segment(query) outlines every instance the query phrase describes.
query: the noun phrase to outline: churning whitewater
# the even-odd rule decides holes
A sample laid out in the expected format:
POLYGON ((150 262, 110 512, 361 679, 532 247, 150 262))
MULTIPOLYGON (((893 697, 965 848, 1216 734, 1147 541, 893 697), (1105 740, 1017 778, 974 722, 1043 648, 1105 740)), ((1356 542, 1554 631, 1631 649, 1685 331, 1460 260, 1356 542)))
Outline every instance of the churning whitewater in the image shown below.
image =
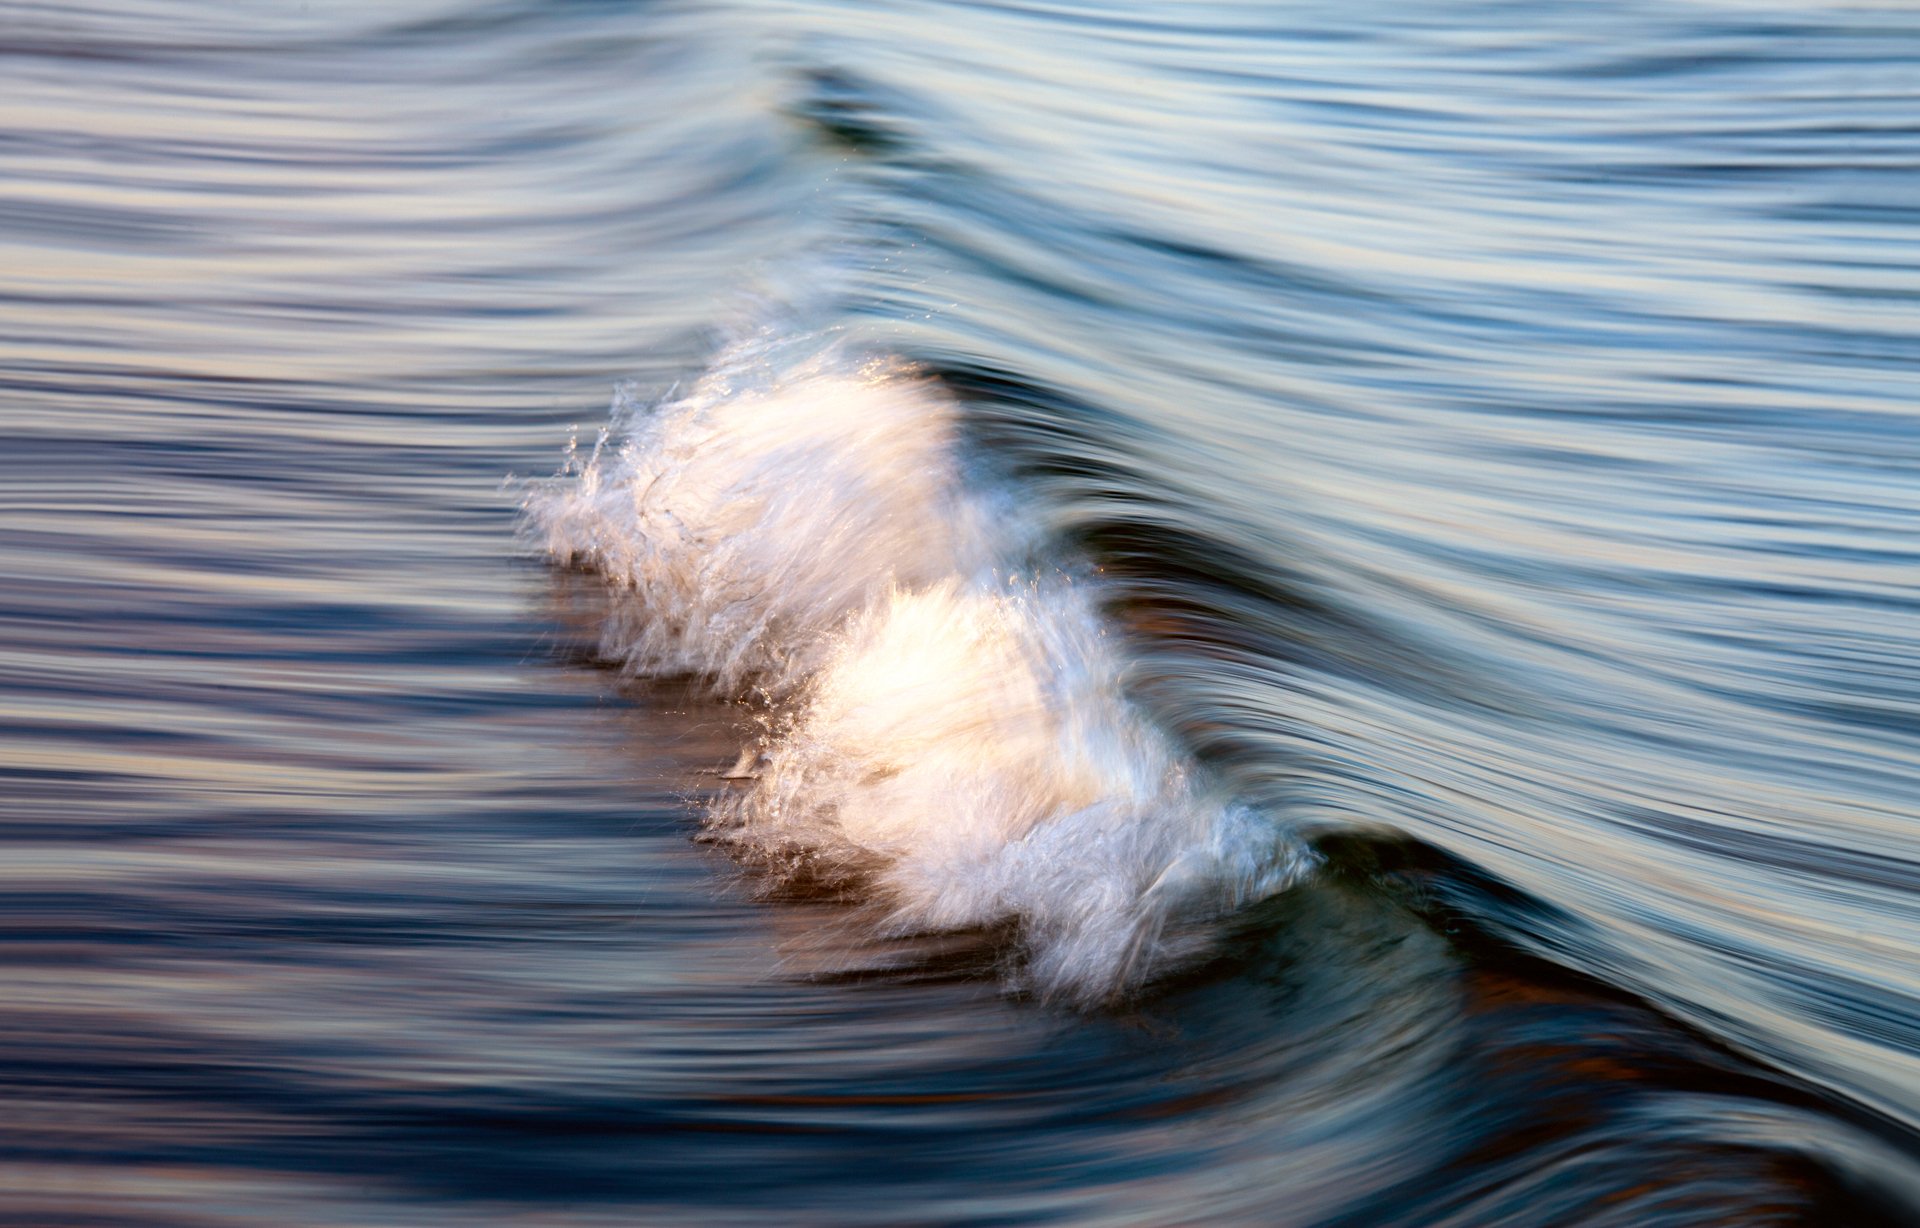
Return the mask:
POLYGON ((719 694, 761 705, 768 732, 731 774, 748 782, 709 805, 707 828, 746 858, 788 877, 856 884, 883 907, 888 935, 1009 925, 1019 934, 1014 983, 1045 996, 1087 1003, 1108 999, 1207 950, 1208 921, 1288 887, 1311 865, 1312 854, 1273 820, 1231 799, 1125 696, 1126 656, 1101 621, 1098 578, 1019 509, 1012 490, 970 470, 956 436, 956 405, 936 381, 893 359, 862 356, 833 341, 769 337, 734 343, 691 388, 646 407, 622 391, 597 446, 527 498, 528 521, 555 562, 595 570, 622 592, 602 631, 601 654, 639 676, 699 675, 719 694))

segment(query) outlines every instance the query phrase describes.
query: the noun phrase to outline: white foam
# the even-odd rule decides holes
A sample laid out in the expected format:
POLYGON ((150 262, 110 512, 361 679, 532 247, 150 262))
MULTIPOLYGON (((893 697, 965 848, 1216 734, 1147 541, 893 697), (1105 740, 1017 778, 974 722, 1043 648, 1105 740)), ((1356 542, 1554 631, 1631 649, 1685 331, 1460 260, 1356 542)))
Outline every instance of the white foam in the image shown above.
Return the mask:
POLYGON ((629 435, 609 456, 602 444, 573 479, 538 490, 527 506, 555 560, 595 569, 639 598, 645 617, 611 627, 603 649, 638 673, 704 673, 729 692, 753 682, 783 694, 812 674, 830 631, 895 585, 923 585, 990 565, 979 501, 967 499, 956 467, 950 410, 928 382, 884 360, 851 361, 832 349, 778 373, 765 347, 742 345, 685 394, 638 415, 624 398, 615 401, 616 428, 629 418, 629 435))
POLYGON ((786 362, 762 347, 738 347, 690 392, 639 414, 615 404, 629 437, 530 498, 528 512, 555 559, 596 569, 633 594, 634 612, 607 625, 605 651, 638 672, 697 672, 727 694, 758 688, 779 706, 756 781, 713 806, 715 830, 769 864, 852 875, 886 905, 889 929, 906 932, 1017 923, 1026 955, 1021 974, 1039 992, 1091 1001, 1123 992, 1204 944, 1205 921, 1289 885, 1308 865, 1304 850, 1261 816, 1222 797, 1122 693, 1123 658, 1102 626, 1088 580, 1070 561, 1039 557, 1040 532, 1015 513, 1012 499, 966 477, 956 456, 954 407, 937 385, 894 361, 859 361, 832 347, 786 362))

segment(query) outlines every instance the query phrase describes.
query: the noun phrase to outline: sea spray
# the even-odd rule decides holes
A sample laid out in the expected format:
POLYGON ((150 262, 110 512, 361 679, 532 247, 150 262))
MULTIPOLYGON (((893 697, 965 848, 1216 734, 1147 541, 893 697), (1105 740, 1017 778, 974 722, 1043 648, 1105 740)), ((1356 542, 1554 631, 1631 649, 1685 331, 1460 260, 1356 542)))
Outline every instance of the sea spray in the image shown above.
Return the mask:
POLYGON ((640 674, 682 672, 706 675, 723 694, 754 686, 787 695, 814 672, 839 625, 895 586, 920 586, 990 567, 993 555, 982 502, 966 497, 956 467, 951 414, 931 384, 882 359, 848 363, 831 350, 775 378, 764 346, 741 344, 688 391, 645 412, 625 397, 616 401, 613 429, 626 431, 617 447, 599 446, 571 478, 539 488, 527 506, 551 556, 560 563, 588 567, 634 595, 644 616, 608 625, 603 654, 640 674))
POLYGON ((1205 948, 1206 921, 1284 888, 1306 870, 1311 856, 1272 821, 1227 797, 1124 695, 1125 660, 1100 618, 1097 581, 1072 553, 1053 546, 1004 486, 970 475, 959 457, 955 405, 936 382, 894 359, 862 357, 828 342, 794 359, 792 341, 734 345, 689 389, 644 408, 624 396, 594 453, 528 496, 528 521, 556 562, 596 570, 625 593, 602 629, 602 655, 636 674, 696 674, 723 695, 753 694, 769 705, 768 734, 732 774, 751 782, 713 802, 707 820, 713 835, 775 871, 856 881, 881 907, 890 934, 1015 924, 1020 939, 1017 979, 1043 995, 1091 1003, 1123 993, 1205 948))

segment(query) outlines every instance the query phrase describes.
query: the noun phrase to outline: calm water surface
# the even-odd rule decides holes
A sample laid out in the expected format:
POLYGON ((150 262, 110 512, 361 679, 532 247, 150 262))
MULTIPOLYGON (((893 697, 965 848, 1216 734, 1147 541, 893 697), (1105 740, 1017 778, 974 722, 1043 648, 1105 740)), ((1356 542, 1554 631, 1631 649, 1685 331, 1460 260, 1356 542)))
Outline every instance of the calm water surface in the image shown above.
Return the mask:
MULTIPOLYGON (((740 1224, 1455 1225, 1905 1223, 1920 1213, 1920 17, 1904 5, 1393 3, 187 3, 0 4, 0 1222, 41 1225, 740 1224), (620 385, 611 450, 663 403, 804 419, 822 388, 951 416, 952 482, 1022 528, 1035 610, 1058 574, 1081 576, 1098 729, 1154 749, 1232 831, 1180 870, 1179 953, 1108 975, 1100 927, 1174 881, 1153 839, 1016 836, 979 862, 1047 846, 1037 878, 940 878, 925 911, 968 924, 902 926, 903 880, 954 828, 888 828, 885 872, 800 878, 697 838, 707 800, 760 796, 716 775, 784 718, 748 693, 638 654, 662 598, 551 565, 521 526, 527 486, 591 444, 620 385), (1219 869, 1238 857, 1291 867, 1259 891, 1219 869)), ((615 573, 623 522, 586 519, 575 559, 615 573)), ((543 491, 605 480, 611 507, 649 496, 597 461, 543 491)), ((838 559, 839 530, 782 555, 838 559)))

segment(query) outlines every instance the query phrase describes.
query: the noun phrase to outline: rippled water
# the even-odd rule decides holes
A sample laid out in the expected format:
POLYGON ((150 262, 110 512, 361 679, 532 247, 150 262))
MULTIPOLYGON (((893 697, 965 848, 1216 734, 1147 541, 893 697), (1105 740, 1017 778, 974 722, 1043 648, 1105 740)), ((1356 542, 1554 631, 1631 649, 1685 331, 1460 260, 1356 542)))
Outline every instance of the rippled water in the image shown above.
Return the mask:
POLYGON ((764 1223, 1475 1225, 1907 1222, 1920 1191, 1920 15, 1892 5, 678 3, 215 5, 0 4, 1 795, 0 1218, 27 1224, 764 1223))

